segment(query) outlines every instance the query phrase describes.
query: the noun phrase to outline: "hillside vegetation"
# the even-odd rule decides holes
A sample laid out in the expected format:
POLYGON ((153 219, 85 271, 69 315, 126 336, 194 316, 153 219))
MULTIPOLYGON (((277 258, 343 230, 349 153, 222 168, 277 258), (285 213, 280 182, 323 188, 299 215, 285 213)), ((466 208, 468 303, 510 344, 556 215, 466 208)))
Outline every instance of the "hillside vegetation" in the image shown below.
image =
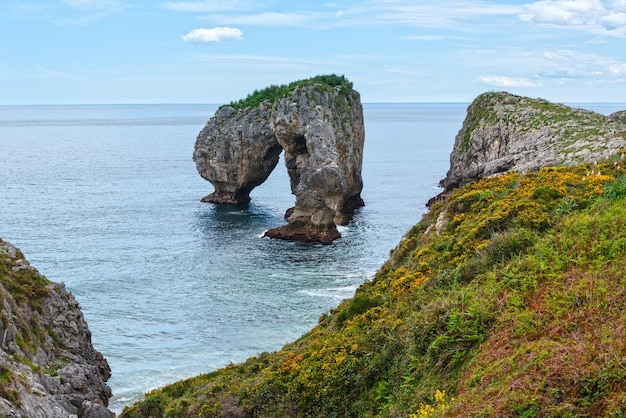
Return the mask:
POLYGON ((296 341, 273 353, 265 353, 236 365, 185 380, 147 394, 145 400, 125 410, 122 417, 210 417, 217 416, 318 417, 406 416, 417 417, 446 416, 541 417, 626 416, 626 149, 598 164, 546 168, 526 175, 511 173, 486 179, 457 189, 439 202, 409 232, 374 278, 360 287, 354 296, 320 318, 317 326, 296 341))

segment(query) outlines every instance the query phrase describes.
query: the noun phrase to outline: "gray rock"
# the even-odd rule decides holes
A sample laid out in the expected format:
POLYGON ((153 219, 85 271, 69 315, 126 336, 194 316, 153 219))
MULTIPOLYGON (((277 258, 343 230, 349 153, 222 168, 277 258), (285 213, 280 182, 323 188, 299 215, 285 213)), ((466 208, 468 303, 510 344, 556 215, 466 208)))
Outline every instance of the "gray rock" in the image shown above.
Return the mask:
POLYGON ((448 191, 482 178, 509 171, 528 172, 548 166, 584 163, 606 158, 626 146, 626 126, 619 113, 609 117, 589 111, 552 103, 539 99, 533 99, 500 92, 482 94, 475 99, 468 109, 466 118, 456 138, 450 158, 450 168, 441 185, 448 191))
POLYGON ((64 285, 50 282, 29 265, 19 250, 0 239, 0 262, 6 274, 0 272, 0 334, 2 341, 0 348, 0 373, 2 380, 0 387, 0 416, 46 418, 74 416, 80 418, 84 417, 109 418, 115 415, 106 408, 112 392, 106 383, 111 374, 109 366, 102 354, 95 350, 91 342, 91 333, 75 298, 66 290, 64 285), (28 298, 17 294, 26 291, 31 292, 28 298), (28 269, 15 269, 16 266, 28 266, 28 269), (26 287, 16 287, 16 282, 26 287), (91 406, 85 410, 83 404, 91 406))
POLYGON ((200 133, 195 144, 193 159, 201 176, 213 184, 215 191, 202 200, 214 203, 244 203, 249 201, 250 190, 264 182, 276 165, 282 150, 290 178, 291 190, 296 197, 295 207, 288 211, 287 225, 267 231, 267 237, 314 243, 329 243, 340 236, 335 225, 346 224, 352 217, 355 209, 364 205, 360 195, 363 186, 361 174, 364 139, 363 111, 358 92, 348 87, 333 87, 323 84, 314 84, 304 87, 298 87, 273 104, 266 102, 257 107, 249 107, 239 110, 226 106, 219 109, 200 133))
POLYGON ((202 200, 206 202, 235 204, 250 202, 249 194, 257 186, 264 182, 277 164, 282 150, 270 126, 269 112, 271 104, 267 102, 257 107, 250 107, 238 111, 228 106, 221 107, 207 123, 198 136, 195 144, 193 158, 199 173, 214 186, 215 191, 202 200))
POLYGON ((267 231, 266 236, 308 242, 330 243, 339 236, 336 224, 346 224, 352 217, 355 209, 364 205, 360 195, 363 186, 361 174, 364 140, 363 112, 359 94, 353 90, 346 94, 316 86, 309 86, 294 90, 289 97, 281 99, 276 103, 272 111, 272 126, 279 142, 285 151, 285 163, 289 173, 292 192, 296 197, 296 206, 288 218, 288 225, 267 231))

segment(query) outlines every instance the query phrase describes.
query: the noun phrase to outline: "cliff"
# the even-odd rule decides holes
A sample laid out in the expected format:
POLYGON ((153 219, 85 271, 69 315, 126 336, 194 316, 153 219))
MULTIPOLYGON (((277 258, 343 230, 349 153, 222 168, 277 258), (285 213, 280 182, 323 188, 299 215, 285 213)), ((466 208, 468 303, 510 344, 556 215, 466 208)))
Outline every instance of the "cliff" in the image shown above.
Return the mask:
POLYGON ((19 250, 0 238, 0 416, 13 417, 46 418, 75 416, 81 418, 108 418, 114 416, 106 407, 112 392, 106 383, 110 375, 110 368, 102 355, 92 347, 91 334, 77 302, 62 284, 50 282, 30 265, 19 250))
POLYGON ((512 95, 504 92, 484 93, 476 98, 468 108, 466 118, 456 138, 450 158, 450 168, 442 184, 446 191, 495 174, 511 171, 525 172, 532 171, 548 166, 589 162, 608 157, 626 146, 626 130, 623 112, 608 116, 581 109, 577 109, 543 100, 512 95))
POLYGON ((288 224, 268 231, 265 236, 287 240, 327 244, 340 237, 335 225, 346 224, 352 218, 354 210, 364 204, 360 196, 363 185, 361 175, 364 138, 363 111, 359 95, 345 77, 320 76, 278 87, 274 86, 252 95, 245 100, 221 107, 207 123, 196 139, 193 158, 200 174, 213 184, 215 191, 202 200, 213 203, 248 203, 252 189, 263 183, 275 167, 282 150, 289 175, 292 193, 296 196, 295 207, 288 210, 286 217, 288 224))
POLYGON ((626 412, 626 169, 626 149, 594 162, 542 167, 522 173, 511 171, 448 190, 441 200, 433 203, 424 218, 408 232, 373 279, 361 285, 354 296, 320 317, 317 327, 275 353, 263 353, 244 362, 164 387, 147 394, 145 400, 124 410, 123 417, 182 416, 231 417, 284 417, 375 416, 388 417, 479 416, 492 417, 515 416, 623 416, 626 412))

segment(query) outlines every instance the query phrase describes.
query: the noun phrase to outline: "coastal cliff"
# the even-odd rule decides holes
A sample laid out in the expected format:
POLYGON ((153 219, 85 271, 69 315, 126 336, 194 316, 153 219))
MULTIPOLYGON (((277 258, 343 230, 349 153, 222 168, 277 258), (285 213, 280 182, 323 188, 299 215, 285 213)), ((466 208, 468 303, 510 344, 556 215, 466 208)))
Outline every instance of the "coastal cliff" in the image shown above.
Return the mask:
POLYGON ((534 171, 546 166, 584 163, 606 158, 626 146, 626 141, 623 112, 608 116, 543 100, 513 95, 505 92, 492 92, 480 95, 469 105, 465 121, 455 139, 454 147, 450 157, 450 168, 442 184, 446 191, 495 174, 511 171, 525 172, 534 171))
POLYGON ((105 384, 111 374, 107 361, 92 345, 90 331, 77 302, 62 284, 50 282, 33 268, 18 249, 0 239, 0 416, 39 418, 69 417, 88 418, 109 418, 115 416, 107 407, 112 390, 105 384))
MULTIPOLYGON (((450 183, 447 191, 406 235, 373 279, 360 286, 353 297, 319 318, 317 326, 297 340, 272 353, 264 353, 237 364, 173 384, 146 394, 145 400, 124 410, 122 417, 185 416, 224 417, 288 417, 369 416, 391 417, 476 416, 494 417, 509 416, 622 416, 626 415, 626 155, 626 148, 605 156, 603 140, 583 127, 584 136, 599 155, 587 154, 593 162, 573 160, 526 170, 506 170, 496 175, 483 171, 471 180, 450 183)), ((619 115, 606 143, 626 135, 619 115)), ((540 131, 545 120, 539 112, 535 122, 540 131)), ((458 142, 452 152, 462 151, 463 141, 458 142)))
POLYGON ((363 111, 359 95, 344 77, 329 75, 303 80, 284 86, 274 86, 251 95, 246 100, 221 107, 209 121, 197 137, 193 158, 200 174, 213 184, 215 191, 202 200, 207 202, 236 204, 249 202, 252 189, 263 183, 275 167, 282 150, 289 175, 292 193, 296 196, 295 207, 288 210, 286 217, 289 224, 267 231, 267 237, 303 242, 328 244, 340 237, 336 225, 345 225, 350 221, 356 208, 364 205, 360 195, 363 186, 361 174, 364 139, 363 111))

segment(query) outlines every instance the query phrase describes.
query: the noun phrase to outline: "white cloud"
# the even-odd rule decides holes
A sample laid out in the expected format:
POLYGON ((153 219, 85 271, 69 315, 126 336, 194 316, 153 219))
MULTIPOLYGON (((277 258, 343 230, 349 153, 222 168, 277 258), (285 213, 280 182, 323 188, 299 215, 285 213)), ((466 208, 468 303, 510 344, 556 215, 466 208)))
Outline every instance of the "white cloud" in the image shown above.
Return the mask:
POLYGON ((620 64, 613 64, 608 67, 608 71, 610 75, 618 75, 616 76, 626 75, 626 63, 622 63, 620 64))
POLYGON ((227 2, 218 0, 205 0, 203 1, 180 1, 168 2, 160 4, 161 7, 168 10, 182 12, 201 13, 231 11, 240 11, 251 8, 255 5, 253 2, 246 0, 231 0, 227 2))
POLYGON ((573 79, 588 78, 584 74, 580 74, 573 69, 568 67, 562 67, 560 68, 555 68, 544 70, 538 73, 538 76, 545 78, 562 79, 573 79))
POLYGON ((542 0, 532 3, 526 4, 524 12, 518 15, 523 22, 555 25, 582 29, 587 32, 622 36, 626 35, 626 0, 615 0, 611 2, 603 2, 599 0, 542 0))
POLYGON ((478 80, 482 83, 490 86, 507 88, 514 87, 537 87, 541 85, 525 78, 518 78, 503 76, 487 75, 485 76, 481 76, 478 80))
POLYGON ((599 22, 606 28, 610 30, 615 29, 621 28, 626 26, 626 13, 620 12, 612 12, 599 19, 599 22))
POLYGON ((107 10, 116 11, 120 10, 124 6, 122 1, 116 0, 61 0, 66 4, 71 7, 75 9, 82 10, 107 10))
POLYGON ((211 20, 218 20, 227 24, 240 25, 279 26, 287 27, 285 26, 301 27, 306 25, 315 26, 320 22, 329 21, 334 21, 337 19, 330 19, 334 16, 328 13, 310 12, 296 12, 292 13, 278 12, 263 12, 263 13, 240 15, 212 15, 207 18, 211 20))
POLYGON ((227 41, 234 40, 243 40, 242 36, 243 34, 241 30, 237 28, 223 27, 217 27, 209 29, 203 28, 194 29, 187 34, 182 36, 183 40, 187 42, 198 43, 206 43, 227 41))
POLYGON ((528 22, 547 23, 559 25, 580 25, 592 22, 607 12, 599 0, 543 0, 526 5, 527 12, 519 14, 521 19, 528 22))
POLYGON ((464 38, 455 36, 441 35, 413 35, 409 36, 405 36, 400 39, 407 40, 412 40, 428 42, 432 42, 448 40, 464 40, 464 38))

